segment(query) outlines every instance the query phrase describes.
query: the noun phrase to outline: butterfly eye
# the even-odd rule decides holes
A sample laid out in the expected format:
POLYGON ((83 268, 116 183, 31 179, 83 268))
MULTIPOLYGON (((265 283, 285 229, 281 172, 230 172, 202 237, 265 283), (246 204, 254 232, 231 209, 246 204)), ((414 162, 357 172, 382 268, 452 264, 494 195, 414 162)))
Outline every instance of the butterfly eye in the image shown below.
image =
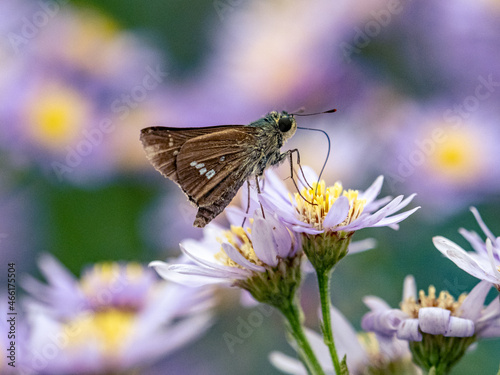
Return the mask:
POLYGON ((286 117, 282 117, 284 118, 279 119, 278 124, 280 131, 284 133, 289 131, 290 130, 292 126, 292 122, 290 118, 286 117))

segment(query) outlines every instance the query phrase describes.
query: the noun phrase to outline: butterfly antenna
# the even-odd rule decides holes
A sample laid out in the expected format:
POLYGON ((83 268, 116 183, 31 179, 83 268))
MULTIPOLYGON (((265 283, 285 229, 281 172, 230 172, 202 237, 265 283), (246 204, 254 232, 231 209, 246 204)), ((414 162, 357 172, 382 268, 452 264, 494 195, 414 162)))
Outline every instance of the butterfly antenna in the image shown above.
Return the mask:
POLYGON ((337 111, 337 109, 331 109, 326 111, 314 113, 302 114, 303 110, 302 108, 300 109, 294 113, 291 113, 291 115, 298 116, 311 116, 316 115, 329 113, 333 113, 337 111))

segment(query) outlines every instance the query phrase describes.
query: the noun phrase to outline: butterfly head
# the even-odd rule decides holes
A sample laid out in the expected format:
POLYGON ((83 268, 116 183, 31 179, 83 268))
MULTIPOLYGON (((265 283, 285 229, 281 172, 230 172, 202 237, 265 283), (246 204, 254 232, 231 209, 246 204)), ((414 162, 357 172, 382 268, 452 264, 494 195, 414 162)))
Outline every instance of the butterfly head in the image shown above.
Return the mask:
POLYGON ((276 124, 283 136, 283 141, 286 141, 294 135, 297 129, 297 124, 293 114, 290 114, 285 111, 280 112, 270 112, 269 116, 276 124))

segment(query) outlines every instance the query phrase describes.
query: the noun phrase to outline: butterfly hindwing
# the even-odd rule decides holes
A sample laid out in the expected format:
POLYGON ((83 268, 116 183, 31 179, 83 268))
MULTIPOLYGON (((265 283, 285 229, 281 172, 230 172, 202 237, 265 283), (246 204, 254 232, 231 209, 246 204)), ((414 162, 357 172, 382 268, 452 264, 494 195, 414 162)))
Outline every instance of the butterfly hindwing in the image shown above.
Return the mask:
POLYGON ((223 130, 207 134, 190 139, 181 147, 176 159, 178 183, 191 200, 198 206, 209 206, 217 202, 227 201, 226 206, 251 174, 259 160, 259 150, 252 146, 255 142, 255 128, 246 126, 234 126, 223 130))

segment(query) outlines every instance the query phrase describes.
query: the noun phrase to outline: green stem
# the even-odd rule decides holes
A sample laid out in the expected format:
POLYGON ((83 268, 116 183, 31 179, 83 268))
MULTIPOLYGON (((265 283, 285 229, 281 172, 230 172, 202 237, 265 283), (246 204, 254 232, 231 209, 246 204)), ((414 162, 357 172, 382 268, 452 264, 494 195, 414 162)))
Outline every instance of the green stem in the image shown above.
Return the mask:
POLYGON ((300 308, 294 302, 285 307, 280 308, 281 311, 287 319, 293 336, 297 343, 299 354, 307 369, 309 374, 314 375, 324 375, 324 372, 311 347, 305 335, 301 321, 301 313, 300 308))
POLYGON ((336 375, 337 374, 342 374, 341 369, 334 341, 330 310, 330 296, 329 291, 331 271, 321 271, 317 270, 317 275, 321 304, 322 318, 323 320, 322 327, 324 342, 329 349, 336 375))

